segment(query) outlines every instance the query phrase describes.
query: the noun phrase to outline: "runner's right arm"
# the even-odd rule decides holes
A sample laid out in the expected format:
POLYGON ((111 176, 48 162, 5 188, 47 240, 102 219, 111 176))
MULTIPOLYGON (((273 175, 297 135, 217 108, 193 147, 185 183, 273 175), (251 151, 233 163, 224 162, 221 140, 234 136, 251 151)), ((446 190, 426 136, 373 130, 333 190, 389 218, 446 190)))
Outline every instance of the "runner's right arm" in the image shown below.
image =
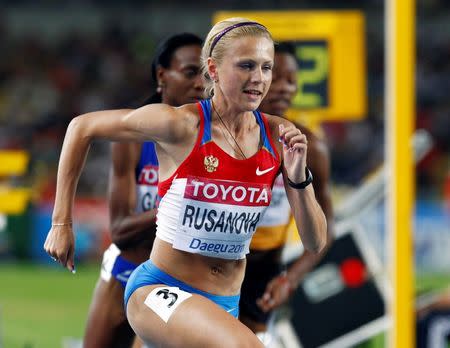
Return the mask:
MULTIPOLYGON (((132 141, 143 142, 147 140, 152 140, 163 144, 168 148, 173 148, 172 144, 180 143, 185 139, 192 140, 193 129, 196 129, 196 119, 191 118, 192 113, 181 108, 178 110, 163 104, 153 104, 145 106, 133 111, 127 110, 112 110, 106 114, 101 112, 94 112, 74 118, 68 126, 59 160, 55 201, 52 217, 52 227, 47 236, 44 246, 45 251, 58 262, 73 272, 75 268, 74 262, 75 242, 72 227, 72 214, 74 199, 79 178, 86 159, 91 142, 96 138, 102 138, 117 141, 132 141), (191 137, 187 136, 191 132, 191 137)), ((174 153, 170 149, 168 153, 174 153)), ((175 148, 179 148, 178 144, 175 148)))

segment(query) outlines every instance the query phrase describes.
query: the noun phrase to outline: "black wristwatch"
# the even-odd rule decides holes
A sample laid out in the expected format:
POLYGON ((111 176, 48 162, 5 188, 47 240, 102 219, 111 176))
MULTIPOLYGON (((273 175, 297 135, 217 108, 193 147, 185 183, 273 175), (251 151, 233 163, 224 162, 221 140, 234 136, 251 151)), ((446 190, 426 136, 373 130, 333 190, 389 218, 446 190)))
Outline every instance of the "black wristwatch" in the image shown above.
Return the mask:
POLYGON ((311 172, 308 167, 305 166, 305 172, 306 180, 300 183, 296 183, 292 182, 288 177, 287 179, 289 186, 296 189, 303 189, 313 182, 313 176, 311 172))

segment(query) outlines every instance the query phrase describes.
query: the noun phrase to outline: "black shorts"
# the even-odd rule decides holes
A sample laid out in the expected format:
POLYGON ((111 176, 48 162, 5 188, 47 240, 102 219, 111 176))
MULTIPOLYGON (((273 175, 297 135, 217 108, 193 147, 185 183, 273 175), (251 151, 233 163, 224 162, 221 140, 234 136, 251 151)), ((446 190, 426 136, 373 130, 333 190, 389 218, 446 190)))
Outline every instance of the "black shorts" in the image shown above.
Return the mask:
POLYGON ((245 277, 241 288, 240 309, 240 314, 251 319, 259 323, 267 323, 270 316, 271 312, 263 312, 255 301, 263 295, 267 285, 273 278, 280 274, 283 268, 280 261, 281 248, 265 251, 251 251, 247 256, 247 263, 245 277))

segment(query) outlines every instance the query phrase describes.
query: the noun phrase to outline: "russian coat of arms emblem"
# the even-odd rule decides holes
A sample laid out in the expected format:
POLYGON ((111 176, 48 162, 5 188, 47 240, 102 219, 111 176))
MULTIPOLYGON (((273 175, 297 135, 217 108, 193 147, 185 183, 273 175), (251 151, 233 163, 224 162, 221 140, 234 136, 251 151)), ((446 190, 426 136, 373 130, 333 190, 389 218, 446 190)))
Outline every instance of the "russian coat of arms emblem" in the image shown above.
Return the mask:
POLYGON ((211 173, 215 171, 216 171, 217 168, 219 164, 219 159, 213 156, 214 155, 204 156, 204 165, 207 172, 211 173))

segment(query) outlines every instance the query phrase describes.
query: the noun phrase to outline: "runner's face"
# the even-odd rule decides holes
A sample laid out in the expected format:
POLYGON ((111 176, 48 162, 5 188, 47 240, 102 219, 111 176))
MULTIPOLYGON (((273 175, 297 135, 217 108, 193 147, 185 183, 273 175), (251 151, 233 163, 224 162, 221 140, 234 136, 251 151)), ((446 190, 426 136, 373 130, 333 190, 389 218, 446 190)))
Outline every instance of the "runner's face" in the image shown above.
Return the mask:
POLYGON ((298 66, 295 57, 287 53, 276 53, 275 56, 272 81, 270 88, 266 96, 260 106, 260 110, 269 114, 281 116, 285 116, 287 110, 290 106, 297 91, 297 76, 298 66))
POLYGON ((169 69, 160 68, 159 81, 163 84, 162 93, 162 102, 174 106, 179 106, 188 103, 192 103, 203 98, 204 85, 201 76, 200 60, 201 50, 201 46, 193 44, 179 48, 174 52, 169 69))
POLYGON ((222 63, 217 68, 218 73, 216 87, 220 89, 225 99, 236 104, 244 111, 254 110, 258 108, 270 85, 272 77, 272 71, 274 50, 273 43, 270 39, 263 37, 245 36, 231 42, 224 55, 222 63))

